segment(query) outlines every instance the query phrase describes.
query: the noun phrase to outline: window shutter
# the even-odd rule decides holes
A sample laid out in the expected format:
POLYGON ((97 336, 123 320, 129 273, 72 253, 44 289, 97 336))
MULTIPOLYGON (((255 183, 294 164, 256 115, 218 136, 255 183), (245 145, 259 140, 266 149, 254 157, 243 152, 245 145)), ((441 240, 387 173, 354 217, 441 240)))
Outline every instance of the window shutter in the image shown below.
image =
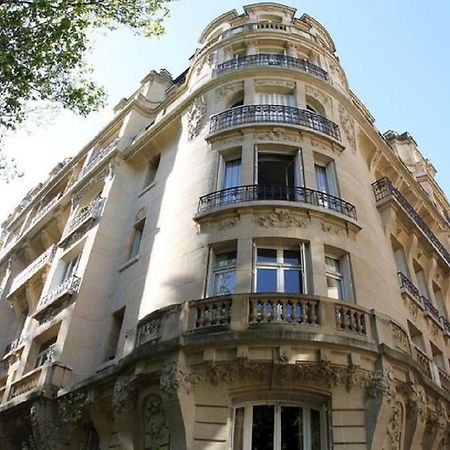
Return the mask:
POLYGON ((300 243, 300 253, 302 269, 303 295, 308 293, 307 268, 306 247, 305 243, 301 242, 303 243, 300 243))

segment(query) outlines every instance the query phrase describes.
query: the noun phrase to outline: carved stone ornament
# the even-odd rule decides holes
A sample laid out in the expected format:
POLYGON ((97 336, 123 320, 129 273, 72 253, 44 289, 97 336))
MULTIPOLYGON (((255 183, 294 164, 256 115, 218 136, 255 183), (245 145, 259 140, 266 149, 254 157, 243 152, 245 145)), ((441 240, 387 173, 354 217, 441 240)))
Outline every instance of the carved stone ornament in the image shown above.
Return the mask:
POLYGON ((307 95, 313 98, 323 105, 327 105, 331 107, 332 103, 331 97, 320 91, 308 85, 306 85, 305 91, 306 95, 307 95))
POLYGON ((297 364, 286 364, 288 363, 275 364, 268 362, 250 362, 246 359, 241 358, 236 362, 231 363, 229 362, 217 363, 213 365, 201 365, 195 369, 195 374, 194 381, 200 381, 207 382, 215 386, 221 383, 231 384, 237 382, 252 380, 280 385, 280 379, 282 384, 291 383, 300 380, 308 380, 313 382, 320 383, 330 388, 342 385, 350 392, 356 385, 365 389, 369 377, 369 373, 355 366, 339 366, 333 365, 326 361, 317 363, 297 364))
POLYGON ((188 109, 187 113, 188 129, 188 138, 190 141, 194 139, 199 134, 203 124, 203 120, 206 115, 207 111, 207 104, 205 96, 198 96, 192 103, 188 109))
POLYGON ((331 72, 333 76, 333 81, 335 81, 338 86, 339 87, 343 90, 345 90, 345 82, 342 73, 340 69, 334 62, 330 62, 329 66, 331 72))
POLYGON ((77 230, 76 232, 72 233, 68 239, 65 239, 61 246, 64 250, 70 247, 75 243, 82 239, 90 229, 94 226, 97 221, 92 219, 90 219, 77 230))
POLYGON ((339 103, 339 114, 341 126, 344 132, 346 138, 351 147, 355 151, 356 149, 356 140, 355 135, 354 122, 349 113, 346 107, 339 103))
POLYGON ((164 366, 161 372, 160 379, 160 390, 165 396, 170 397, 176 396, 177 392, 181 390, 188 394, 190 393, 192 381, 193 381, 193 375, 185 369, 180 367, 176 361, 171 364, 164 366))
POLYGON ((286 142, 292 144, 297 144, 301 141, 301 137, 300 133, 290 133, 278 128, 273 128, 273 129, 263 132, 254 133, 253 136, 255 140, 269 142, 286 142))
POLYGON ((222 101, 222 100, 239 91, 244 89, 244 83, 242 82, 234 82, 236 83, 231 83, 221 87, 216 90, 216 100, 218 101, 222 101))
POLYGON ((392 406, 392 410, 387 427, 387 431, 386 438, 387 444, 382 450, 400 450, 401 442, 401 435, 403 427, 404 419, 405 414, 403 404, 399 401, 395 401, 392 406))
POLYGON ((432 322, 431 325, 431 333, 433 337, 437 337, 439 333, 439 326, 434 322, 432 322))
POLYGON ((406 384, 405 394, 407 410, 408 414, 412 413, 418 416, 421 421, 425 421, 427 414, 427 400, 425 392, 423 388, 419 384, 410 382, 406 384))
POLYGON ((411 354, 410 346, 408 337, 406 333, 401 327, 396 324, 392 322, 391 323, 391 327, 393 336, 394 344, 395 346, 403 351, 408 354, 411 354))
POLYGON ((218 231, 222 231, 227 230, 233 228, 238 225, 240 221, 240 217, 238 216, 232 216, 234 217, 225 218, 222 220, 218 221, 215 223, 215 227, 218 231))
POLYGON ((139 326, 139 332, 138 341, 139 345, 151 341, 155 341, 160 338, 160 334, 162 321, 162 315, 151 319, 139 326))
POLYGON ((165 420, 161 397, 156 394, 150 394, 145 399, 143 403, 144 436, 144 448, 147 450, 158 450, 166 448, 168 449, 170 444, 170 432, 165 420))
POLYGON ((307 223, 304 218, 290 212, 282 210, 277 211, 259 214, 254 216, 254 222, 258 225, 267 228, 277 227, 280 228, 301 228, 306 227, 307 223))
POLYGON ((288 80, 263 79, 258 79, 260 80, 255 80, 255 86, 259 87, 272 86, 283 87, 289 89, 295 89, 295 82, 288 80))
POLYGON ((419 311, 419 309, 416 303, 412 300, 410 300, 409 303, 409 309, 411 314, 414 319, 417 319, 419 311))
POLYGON ((367 381, 366 388, 366 394, 367 398, 378 399, 385 397, 389 400, 393 398, 396 392, 396 387, 394 377, 392 372, 388 370, 384 374, 382 370, 378 370, 371 374, 367 381))
POLYGON ((114 388, 112 402, 113 409, 115 414, 121 414, 134 409, 137 399, 137 388, 131 376, 123 375, 117 379, 114 388))
POLYGON ((333 235, 339 236, 345 234, 345 230, 344 229, 325 222, 321 222, 321 227, 323 232, 330 234, 335 234, 333 235))

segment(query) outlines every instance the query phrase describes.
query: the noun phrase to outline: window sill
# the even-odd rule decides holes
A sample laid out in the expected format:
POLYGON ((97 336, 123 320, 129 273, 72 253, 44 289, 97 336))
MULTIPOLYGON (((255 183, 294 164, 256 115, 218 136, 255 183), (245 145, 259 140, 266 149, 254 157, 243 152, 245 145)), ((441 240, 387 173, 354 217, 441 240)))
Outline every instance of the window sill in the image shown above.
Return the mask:
POLYGON ((140 197, 144 195, 149 191, 155 186, 156 186, 156 182, 154 181, 148 185, 139 193, 138 197, 140 197))
POLYGON ((120 272, 121 272, 139 260, 139 255, 134 256, 136 257, 131 258, 124 263, 118 270, 120 272))

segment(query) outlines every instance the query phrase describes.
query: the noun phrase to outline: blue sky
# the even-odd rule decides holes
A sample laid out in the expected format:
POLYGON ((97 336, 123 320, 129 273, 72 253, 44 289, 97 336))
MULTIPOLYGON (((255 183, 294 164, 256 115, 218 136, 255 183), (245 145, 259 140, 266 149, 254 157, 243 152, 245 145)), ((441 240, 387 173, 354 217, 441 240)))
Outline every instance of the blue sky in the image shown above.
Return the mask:
MULTIPOLYGON (((421 1, 417 0, 304 0, 285 3, 297 9, 297 17, 306 12, 325 26, 335 41, 337 52, 353 90, 376 118, 376 125, 381 132, 391 129, 401 132, 409 131, 418 143, 423 154, 433 162, 438 172, 437 179, 446 193, 450 194, 450 145, 447 141, 446 130, 449 125, 448 112, 450 104, 450 39, 447 32, 450 21, 450 4, 444 0, 421 1)), ((83 119, 65 111, 48 120, 45 127, 30 125, 27 132, 20 132, 7 141, 7 153, 15 155, 26 174, 23 178, 7 185, 0 182, 0 220, 6 217, 9 212, 36 183, 43 180, 56 163, 65 157, 77 153, 112 117, 111 107, 135 90, 140 80, 152 69, 166 68, 175 77, 188 66, 188 58, 194 53, 200 33, 213 18, 233 8, 242 13, 242 6, 251 2, 237 1, 177 0, 171 7, 171 17, 167 22, 165 36, 154 41, 135 36, 127 30, 97 35, 94 42, 94 49, 90 59, 94 67, 94 77, 107 88, 110 103, 105 110, 83 119)))

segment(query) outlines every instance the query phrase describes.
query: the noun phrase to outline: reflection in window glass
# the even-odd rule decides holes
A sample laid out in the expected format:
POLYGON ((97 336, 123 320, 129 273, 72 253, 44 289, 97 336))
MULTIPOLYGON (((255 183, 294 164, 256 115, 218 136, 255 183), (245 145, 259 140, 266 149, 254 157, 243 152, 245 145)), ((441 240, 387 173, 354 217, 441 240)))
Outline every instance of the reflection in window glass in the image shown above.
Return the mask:
POLYGON ((301 265, 299 250, 284 250, 283 253, 283 259, 285 264, 296 265, 301 265))
POLYGON ((274 405, 260 405, 258 406, 253 406, 252 442, 251 450, 273 450, 274 446, 274 405))
POLYGON ((218 254, 215 257, 213 273, 213 295, 229 295, 235 292, 236 284, 236 250, 231 252, 226 252, 218 254))
POLYGON ((257 262, 266 263, 276 263, 277 261, 277 250, 275 249, 258 249, 257 252, 257 262))
POLYGON ((302 275, 300 270, 291 269, 287 270, 284 270, 284 293, 301 293, 302 291, 301 287, 302 281, 301 282, 302 275))
POLYGON ((256 292, 277 292, 277 273, 276 269, 267 269, 257 268, 257 283, 256 292))
POLYGON ((281 450, 304 450, 303 421, 303 409, 299 407, 281 406, 281 450))

